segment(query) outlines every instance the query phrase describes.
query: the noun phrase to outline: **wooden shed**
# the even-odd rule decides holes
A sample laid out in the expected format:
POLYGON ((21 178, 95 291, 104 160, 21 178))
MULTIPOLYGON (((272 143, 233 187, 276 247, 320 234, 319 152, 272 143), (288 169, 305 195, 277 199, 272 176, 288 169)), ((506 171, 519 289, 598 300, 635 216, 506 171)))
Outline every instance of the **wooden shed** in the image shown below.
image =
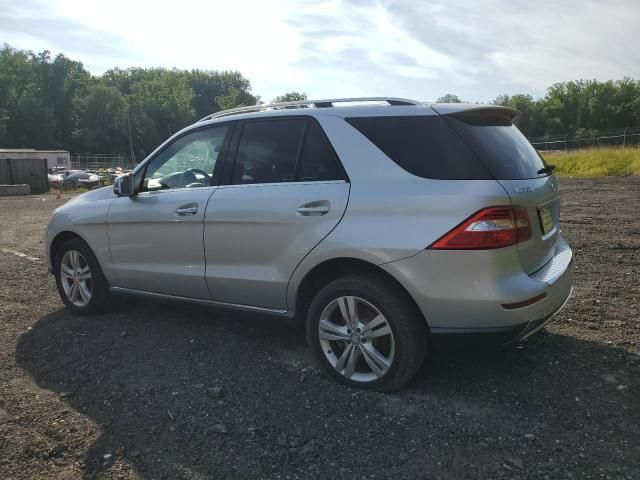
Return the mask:
POLYGON ((47 161, 47 168, 62 167, 66 169, 71 169, 70 153, 69 151, 61 150, 40 150, 24 148, 22 149, 10 149, 0 148, 0 159, 36 159, 45 158, 47 161))
POLYGON ((47 163, 47 158, 22 158, 18 159, 4 158, 0 158, 0 184, 11 185, 26 184, 30 185, 32 194, 41 194, 49 191, 47 163))

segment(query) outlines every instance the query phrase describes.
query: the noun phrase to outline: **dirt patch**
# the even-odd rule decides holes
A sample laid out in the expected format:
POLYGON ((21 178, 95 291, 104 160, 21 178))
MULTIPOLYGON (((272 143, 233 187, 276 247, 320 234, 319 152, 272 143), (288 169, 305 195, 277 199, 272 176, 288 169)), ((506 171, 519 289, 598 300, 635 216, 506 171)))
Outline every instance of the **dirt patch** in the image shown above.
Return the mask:
POLYGON ((43 261, 42 231, 53 209, 64 201, 49 195, 0 199, 0 478, 335 478, 475 479, 480 478, 640 478, 640 214, 640 178, 590 180, 563 180, 563 229, 577 256, 576 289, 568 306, 547 329, 516 348, 467 348, 433 354, 417 378, 398 394, 388 395, 349 390, 320 375, 309 361, 301 328, 273 318, 223 313, 189 306, 120 299, 114 312, 99 317, 71 317, 62 306, 43 261))

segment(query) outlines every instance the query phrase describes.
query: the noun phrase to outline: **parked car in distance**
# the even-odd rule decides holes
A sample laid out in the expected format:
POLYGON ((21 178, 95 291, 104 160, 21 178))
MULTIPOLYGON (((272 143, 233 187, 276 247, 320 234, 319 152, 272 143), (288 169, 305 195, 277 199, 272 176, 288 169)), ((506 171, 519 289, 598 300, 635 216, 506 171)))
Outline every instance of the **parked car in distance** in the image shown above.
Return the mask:
POLYGON ((48 182, 50 186, 59 187, 64 177, 60 174, 54 173, 48 173, 48 182))
POLYGON ((87 172, 83 171, 75 171, 68 174, 63 178, 61 182, 63 186, 70 188, 79 188, 77 187, 92 188, 98 186, 100 183, 100 176, 94 173, 87 172))
POLYGON ((557 314, 571 295, 574 269, 572 251, 559 230, 560 198, 558 179, 513 123, 517 110, 495 106, 426 104, 394 97, 293 102, 241 108, 215 113, 174 135, 147 157, 133 172, 117 178, 113 186, 82 194, 56 210, 46 230, 46 256, 62 299, 72 313, 87 314, 103 310, 111 293, 125 293, 292 317, 306 322, 308 343, 318 363, 334 379, 350 386, 389 392, 404 386, 419 370, 431 342, 444 335, 494 334, 513 343, 538 331, 557 314))

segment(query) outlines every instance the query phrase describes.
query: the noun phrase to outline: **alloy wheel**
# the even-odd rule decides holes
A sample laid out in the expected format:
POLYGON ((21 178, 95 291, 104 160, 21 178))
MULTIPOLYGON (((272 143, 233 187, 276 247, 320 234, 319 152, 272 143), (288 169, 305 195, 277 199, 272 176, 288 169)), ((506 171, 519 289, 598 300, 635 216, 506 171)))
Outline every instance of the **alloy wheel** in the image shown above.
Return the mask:
POLYGON ((63 256, 61 260, 60 271, 60 279, 65 294, 71 303, 78 307, 84 307, 88 305, 91 299, 93 285, 90 267, 84 256, 78 250, 68 250, 63 256))
POLYGON ((392 365, 395 353, 395 342, 393 333, 388 321, 378 308, 369 302, 357 296, 342 296, 333 300, 326 306, 321 315, 319 325, 319 340, 325 357, 334 369, 348 379, 359 382, 369 382, 380 378, 388 372, 392 365))

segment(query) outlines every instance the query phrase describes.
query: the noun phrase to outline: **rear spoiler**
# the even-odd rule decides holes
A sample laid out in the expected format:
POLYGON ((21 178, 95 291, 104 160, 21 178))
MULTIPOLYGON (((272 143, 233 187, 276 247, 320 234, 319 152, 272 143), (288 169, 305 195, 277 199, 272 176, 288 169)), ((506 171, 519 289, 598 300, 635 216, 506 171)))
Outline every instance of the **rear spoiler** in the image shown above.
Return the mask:
POLYGON ((453 103, 447 104, 430 104, 431 108, 437 113, 441 115, 452 116, 461 120, 474 124, 488 124, 486 123, 510 124, 521 115, 520 111, 514 108, 500 106, 453 103))

